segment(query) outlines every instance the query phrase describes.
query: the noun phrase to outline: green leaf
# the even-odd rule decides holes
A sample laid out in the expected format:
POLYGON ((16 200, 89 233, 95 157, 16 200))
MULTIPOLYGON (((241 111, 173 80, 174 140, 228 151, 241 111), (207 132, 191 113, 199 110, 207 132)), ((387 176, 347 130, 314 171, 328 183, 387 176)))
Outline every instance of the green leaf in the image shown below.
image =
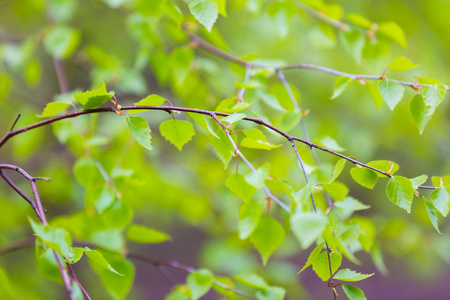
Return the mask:
POLYGON ((364 274, 348 269, 341 269, 335 274, 333 278, 342 281, 354 282, 363 280, 370 277, 374 275, 374 273, 368 274, 364 274))
POLYGON ((40 118, 45 118, 54 116, 68 108, 70 105, 69 103, 59 102, 55 102, 57 101, 48 103, 47 104, 42 113, 43 114, 36 116, 40 118))
POLYGON ((407 47, 407 43, 405 35, 402 29, 397 23, 390 21, 386 22, 382 22, 378 24, 378 31, 379 33, 388 37, 401 46, 405 48, 407 47))
POLYGON ((253 194, 256 192, 256 188, 248 183, 247 182, 244 176, 238 173, 234 173, 227 178, 225 185, 234 193, 238 196, 243 199, 244 202, 248 202, 253 194))
POLYGON ((99 88, 92 90, 88 90, 85 92, 80 92, 76 94, 74 94, 75 99, 81 104, 83 105, 83 110, 86 110, 95 108, 103 104, 108 101, 112 98, 113 94, 112 92, 107 92, 106 87, 104 81, 101 86, 99 88))
POLYGON ((387 78, 383 80, 382 80, 379 85, 379 90, 383 98, 385 103, 388 105, 392 111, 395 107, 401 100, 403 96, 404 91, 404 87, 401 85, 387 78))
MULTIPOLYGON (((154 94, 152 94, 141 100, 133 104, 136 106, 159 106, 163 104, 166 100, 166 99, 158 95, 154 94)), ((144 112, 147 110, 131 110, 127 113, 137 113, 144 112)))
POLYGON ((246 115, 241 113, 235 113, 233 114, 228 116, 221 119, 221 122, 226 122, 224 123, 232 124, 241 120, 246 117, 246 115))
POLYGON ((363 16, 359 14, 353 13, 347 13, 345 16, 345 17, 348 21, 354 25, 367 29, 371 28, 372 22, 367 19, 363 16))
POLYGON ((336 163, 335 168, 330 179, 328 183, 331 183, 335 181, 339 176, 343 170, 345 166, 346 162, 346 160, 345 159, 341 159, 336 163))
POLYGON ((322 187, 328 192, 331 197, 332 198, 337 201, 341 201, 348 195, 349 191, 348 187, 344 184, 340 182, 334 181, 333 183, 329 184, 322 184, 322 187))
POLYGON ((432 183, 435 187, 450 186, 450 175, 446 175, 448 176, 432 176, 432 183))
POLYGON ((65 229, 51 227, 50 225, 44 225, 36 223, 33 219, 29 218, 29 221, 34 232, 47 246, 55 251, 61 255, 69 262, 73 262, 75 258, 75 254, 71 246, 72 244, 72 239, 69 233, 65 229))
POLYGON ((309 212, 304 213, 302 212, 297 212, 290 218, 291 229, 295 236, 298 240, 302 248, 305 249, 312 245, 323 233, 328 223, 328 218, 321 214, 309 212))
MULTIPOLYGON (((134 274, 135 272, 134 265, 120 255, 101 250, 91 250, 90 252, 94 251, 99 252, 103 256, 104 262, 100 257, 99 261, 90 258, 89 262, 92 268, 99 277, 102 284, 109 294, 111 299, 116 300, 121 300, 126 298, 126 296, 130 290, 134 281, 134 274), (113 272, 108 266, 109 264, 117 273, 113 272)), ((93 254, 95 259, 99 258, 98 254, 93 254)))
POLYGON ((91 250, 90 248, 86 247, 83 249, 85 254, 86 254, 90 261, 90 262, 102 267, 118 275, 123 276, 125 276, 124 275, 115 270, 110 264, 104 257, 102 253, 96 250, 91 250))
POLYGON ((2 288, 2 292, 6 292, 6 296, 8 296, 12 299, 18 299, 18 298, 13 288, 13 286, 10 279, 9 278, 7 273, 3 267, 0 267, 0 285, 2 288))
POLYGON ((129 240, 140 243, 145 243, 152 244, 161 243, 166 241, 170 239, 170 236, 164 232, 151 228, 141 225, 132 224, 127 230, 126 235, 129 240))
POLYGON ((214 149, 217 155, 224 165, 226 169, 232 157, 234 152, 235 152, 233 146, 230 141, 229 138, 225 132, 221 129, 219 129, 216 133, 216 135, 220 138, 211 138, 211 142, 214 149))
POLYGON ((311 265, 317 258, 320 254, 325 244, 326 243, 320 243, 320 244, 316 246, 316 247, 310 254, 305 264, 302 268, 297 274, 301 273, 303 271, 311 265))
MULTIPOLYGON (((388 172, 392 175, 395 174, 395 173, 399 168, 398 164, 395 163, 390 161, 382 160, 380 160, 376 161, 372 161, 366 164, 381 171, 388 172)), ((383 174, 376 172, 377 176, 380 177, 386 177, 383 174)))
POLYGON ((430 196, 430 200, 434 207, 445 217, 446 217, 450 210, 450 187, 439 187, 432 192, 430 196))
POLYGON ((437 214, 437 210, 436 209, 428 200, 424 198, 424 199, 426 206, 427 214, 433 226, 440 235, 441 233, 439 227, 438 221, 439 221, 437 214))
POLYGON ((259 140, 256 140, 249 138, 246 137, 241 141, 240 146, 247 148, 256 149, 270 150, 278 148, 282 146, 281 144, 271 144, 271 143, 259 140))
POLYGON ((189 3, 189 7, 190 11, 195 18, 209 31, 211 30, 217 18, 218 18, 219 10, 217 3, 211 0, 194 0, 189 3))
POLYGON ((192 273, 187 276, 187 284, 191 293, 191 299, 195 300, 199 299, 209 291, 212 286, 212 281, 213 283, 214 276, 210 270, 204 269, 198 269, 192 273))
POLYGON ((256 230, 252 234, 250 238, 251 242, 261 255, 263 263, 263 265, 266 265, 269 258, 276 249, 283 243, 285 236, 285 231, 282 225, 277 221, 271 217, 267 216, 261 219, 256 230))
POLYGON ((343 284, 342 287, 344 292, 350 300, 367 300, 363 291, 357 287, 345 284, 343 284))
POLYGON ((324 23, 321 23, 320 25, 313 28, 309 30, 308 35, 308 37, 314 47, 320 49, 330 49, 335 47, 336 43, 336 37, 334 29, 332 26, 324 23))
POLYGON ((377 174, 375 171, 365 168, 355 167, 350 170, 350 173, 353 179, 360 185, 369 189, 374 189, 372 188, 376 185, 378 178, 377 174))
POLYGON ((50 30, 46 35, 44 41, 44 46, 47 52, 54 57, 64 59, 70 57, 80 44, 81 40, 81 35, 79 31, 65 26, 57 26, 50 30))
POLYGON ((423 95, 417 94, 411 98, 409 105, 410 112, 416 125, 419 130, 420 134, 422 134, 424 130, 426 125, 432 117, 428 115, 428 109, 426 106, 425 101, 422 96, 423 95))
POLYGON ((387 185, 386 190, 387 195, 392 202, 399 207, 405 209, 409 214, 411 211, 412 200, 414 195, 414 189, 411 180, 405 177, 399 176, 392 176, 387 185))
POLYGON ((128 128, 135 139, 140 145, 149 150, 152 150, 153 148, 151 144, 151 130, 146 120, 142 117, 127 116, 126 121, 128 128))
POLYGON ((370 82, 366 82, 365 86, 366 86, 373 101, 378 110, 381 108, 381 104, 383 103, 383 97, 380 92, 379 87, 374 84, 370 82))
POLYGON ((330 253, 330 258, 328 258, 328 254, 327 251, 323 251, 325 252, 320 253, 317 257, 312 264, 312 267, 314 271, 321 280, 326 281, 331 277, 329 265, 331 261, 332 273, 334 274, 339 268, 341 264, 342 260, 342 255, 338 252, 334 251, 330 253))
MULTIPOLYGON (((208 117, 205 115, 193 113, 188 113, 188 114, 194 121, 196 123, 202 128, 206 131, 210 133, 215 137, 218 139, 219 139, 219 137, 214 130, 209 121, 209 117, 208 117)), ((228 140, 228 138, 225 139, 228 140)))
POLYGON ((389 272, 384 262, 382 252, 380 247, 378 243, 376 242, 375 242, 372 247, 370 252, 372 260, 373 260, 374 264, 380 272, 381 274, 386 275, 389 273, 389 272))
POLYGON ((355 59, 357 63, 360 63, 363 49, 365 44, 365 38, 361 31, 356 29, 351 29, 349 30, 341 30, 340 32, 340 36, 342 44, 343 45, 345 50, 355 59))
POLYGON ((338 76, 334 84, 334 90, 331 99, 335 99, 336 98, 344 92, 350 85, 354 80, 353 78, 346 77, 342 76, 338 76))
POLYGON ((317 141, 317 144, 321 145, 330 150, 340 152, 345 151, 346 149, 342 147, 332 138, 327 136, 317 141))
POLYGON ((387 68, 394 70, 399 71, 409 70, 417 67, 418 65, 419 64, 415 64, 408 59, 409 58, 401 57, 397 57, 394 59, 388 64, 387 68))
POLYGON ((245 239, 249 237, 254 231, 257 227, 260 221, 263 212, 263 208, 261 204, 256 201, 250 201, 245 203, 240 206, 239 213, 239 224, 238 222, 239 238, 241 239, 245 239))
POLYGON ((245 176, 246 181, 256 188, 261 189, 263 185, 265 180, 268 178, 269 174, 270 165, 268 164, 264 164, 263 166, 250 173, 245 176))
POLYGON ((279 287, 269 287, 269 288, 262 290, 258 290, 256 293, 256 298, 259 300, 281 300, 285 299, 285 296, 286 292, 283 288, 279 287))
POLYGON ((230 98, 228 98, 221 101, 218 105, 216 109, 216 111, 220 112, 231 113, 238 112, 246 109, 252 105, 252 103, 248 103, 241 101, 234 97, 230 98))
POLYGON ((422 96, 425 102, 425 104, 428 110, 428 112, 427 116, 431 116, 442 101, 446 93, 446 89, 444 85, 435 85, 433 86, 428 88, 424 88, 422 91, 422 96))
POLYGON ((314 190, 313 189, 313 185, 311 184, 305 186, 298 191, 293 194, 294 198, 297 205, 301 207, 303 205, 307 202, 314 190))
POLYGON ((161 123, 159 128, 162 136, 167 140, 173 144, 180 152, 183 147, 187 142, 191 140, 195 133, 193 125, 189 121, 172 119, 173 120, 168 120, 161 123))
POLYGON ((416 189, 421 185, 427 181, 428 177, 427 175, 421 175, 410 179, 413 184, 413 188, 416 189))
POLYGON ((247 286, 259 289, 265 289, 270 288, 268 284, 263 278, 256 274, 252 273, 244 273, 246 274, 241 274, 233 277, 235 280, 247 286))

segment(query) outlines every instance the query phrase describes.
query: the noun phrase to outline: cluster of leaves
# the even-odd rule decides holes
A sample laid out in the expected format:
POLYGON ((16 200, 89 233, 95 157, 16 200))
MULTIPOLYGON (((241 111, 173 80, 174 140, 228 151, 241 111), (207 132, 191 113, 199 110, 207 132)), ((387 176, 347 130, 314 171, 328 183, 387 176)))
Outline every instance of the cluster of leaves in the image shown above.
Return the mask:
MULTIPOLYGON (((1 45, 1 56, 7 68, 0 71, 0 99, 8 97, 13 85, 12 74, 21 74, 29 86, 36 86, 41 76, 41 63, 36 57, 40 45, 52 59, 83 65, 89 60, 92 89, 57 95, 37 117, 44 118, 94 111, 101 106, 114 106, 76 119, 65 119, 53 123, 53 132, 59 142, 67 148, 73 161, 73 175, 78 183, 68 184, 71 176, 58 174, 59 158, 47 163, 46 173, 61 175, 64 180, 43 194, 43 199, 69 199, 59 205, 72 203, 75 211, 53 218, 46 227, 30 219, 31 228, 38 239, 35 252, 37 271, 43 277, 60 283, 61 279, 53 250, 68 264, 78 263, 84 254, 109 296, 115 299, 124 299, 131 291, 135 277, 135 265, 127 256, 134 243, 157 244, 170 240, 171 226, 172 221, 181 220, 184 226, 195 224, 212 237, 204 253, 205 268, 190 271, 185 283, 176 286, 166 299, 199 299, 211 289, 232 299, 240 297, 240 289, 251 293, 258 299, 284 299, 287 293, 297 298, 301 294, 289 285, 284 270, 294 278, 310 266, 323 282, 357 282, 372 276, 341 267, 344 258, 359 265, 358 252, 368 253, 379 272, 386 273, 381 249, 385 242, 377 220, 357 213, 371 207, 350 195, 351 183, 344 184, 347 157, 334 163, 330 155, 323 166, 316 161, 308 145, 299 145, 300 156, 305 161, 302 171, 295 165, 295 155, 280 136, 254 120, 262 120, 284 132, 296 134, 308 119, 308 111, 298 107, 300 92, 294 85, 277 78, 277 71, 288 65, 286 61, 264 59, 252 54, 239 58, 260 67, 250 67, 234 62, 224 67, 215 48, 203 56, 194 52, 199 45, 189 39, 190 32, 200 33, 210 44, 225 50, 230 49, 214 23, 221 18, 250 14, 267 16, 274 24, 278 38, 286 38, 297 22, 311 22, 306 12, 318 18, 308 30, 307 38, 319 49, 333 49, 339 40, 343 48, 358 62, 383 62, 393 43, 406 47, 406 37, 401 27, 392 21, 375 23, 358 14, 344 12, 341 6, 320 1, 249 1, 199 0, 187 1, 98 1, 102 9, 123 14, 124 36, 136 46, 130 54, 124 45, 111 46, 110 41, 93 38, 72 20, 85 9, 99 9, 73 0, 50 1, 46 8, 52 23, 20 44, 6 43, 1 45), (303 267, 293 271, 286 258, 315 245, 303 267), (179 115, 180 107, 198 107, 221 113, 219 125, 208 112, 187 109, 188 115, 179 115), (148 96, 148 82, 145 71, 152 70, 160 91, 148 96), (283 273, 282 280, 264 273, 264 268, 273 266, 279 263, 277 273, 283 273), (285 211, 269 198, 274 193, 290 208, 285 211), (253 263, 252 247, 260 253, 261 263, 253 263), (258 164, 257 168, 241 167, 247 159, 258 164), (72 238, 88 243, 80 247, 74 247, 72 238), (169 119, 158 116, 157 109, 170 113, 169 119), (124 105, 130 92, 132 96, 134 105, 124 105), (235 169, 229 166, 233 158, 240 162, 235 169), (104 116, 103 112, 115 112, 114 118, 104 116), (113 87, 116 92, 108 91, 104 82, 113 87), (182 153, 178 157, 169 143, 182 153), (301 171, 309 177, 305 181, 301 171)), ((378 181, 389 176, 385 193, 392 203, 410 213, 414 197, 423 197, 428 218, 439 232, 437 210, 444 218, 450 212, 450 176, 430 178, 435 189, 428 195, 422 195, 418 188, 428 180, 426 175, 410 178, 396 174, 400 165, 388 160, 377 160, 364 164, 357 164, 348 172, 355 182, 367 189, 374 189, 378 181)), ((386 70, 405 71, 418 66, 403 57, 397 57, 390 62, 379 77, 347 74, 329 69, 323 71, 337 76, 331 98, 338 98, 355 80, 365 86, 379 110, 385 102, 391 111, 398 106, 405 93, 405 82, 386 77, 386 70)), ((433 79, 419 77, 411 86, 419 92, 410 99, 409 110, 421 134, 444 98, 447 87, 433 79)), ((325 132, 314 143, 334 153, 346 151, 331 136, 337 135, 339 128, 325 132)), ((4 268, 0 267, 0 285, 7 287, 0 295, 14 298, 29 295, 20 294, 4 268)), ((362 290, 350 283, 341 286, 349 299, 366 299, 362 290)), ((31 139, 14 143, 11 152, 29 145, 31 139)), ((83 294, 78 285, 72 284, 76 298, 82 300, 83 294)), ((404 232, 400 230, 385 235, 400 236, 404 232)), ((104 22, 97 31, 105 30, 110 22, 104 22)), ((22 219, 24 209, 15 209, 22 219)))

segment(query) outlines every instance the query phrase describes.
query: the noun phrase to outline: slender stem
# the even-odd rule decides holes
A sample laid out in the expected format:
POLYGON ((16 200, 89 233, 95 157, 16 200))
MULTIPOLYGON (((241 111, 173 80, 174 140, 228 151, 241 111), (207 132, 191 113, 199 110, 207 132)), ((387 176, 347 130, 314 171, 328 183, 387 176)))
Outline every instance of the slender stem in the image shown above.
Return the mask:
MULTIPOLYGON (((387 172, 378 169, 358 161, 355 159, 310 142, 304 139, 292 136, 259 118, 246 117, 242 119, 248 121, 261 125, 274 131, 288 140, 292 139, 300 142, 311 148, 315 148, 320 150, 342 158, 355 164, 372 170, 390 178, 392 175, 387 172)), ((108 112, 115 112, 113 108, 97 108, 92 110, 78 111, 65 114, 60 116, 52 117, 30 125, 7 133, 0 141, 0 147, 13 136, 60 120, 77 117, 81 115, 108 112)), ((168 106, 122 106, 120 110, 159 110, 168 112, 172 111, 189 112, 199 114, 207 115, 212 117, 212 115, 221 116, 225 117, 231 115, 227 113, 182 107, 168 106)), ((0 164, 0 168, 6 168, 15 170, 16 168, 21 169, 16 166, 5 164, 0 164)), ((417 188, 426 189, 436 189, 436 187, 422 185, 417 188)))
MULTIPOLYGON (((236 155, 240 157, 254 173, 256 170, 253 166, 247 159, 240 151, 231 136, 229 132, 217 117, 215 113, 213 111, 210 115, 219 125, 226 134, 230 141, 232 145, 236 155)), ((267 197, 275 202, 286 211, 289 212, 291 211, 289 207, 279 199, 273 195, 265 184, 262 185, 262 186, 265 193, 267 197)))
MULTIPOLYGON (((314 70, 333 75, 346 77, 354 79, 367 80, 383 80, 387 78, 382 75, 374 75, 358 74, 348 73, 325 67, 312 64, 301 63, 284 65, 275 67, 258 63, 254 63, 240 59, 214 46, 203 40, 194 34, 188 34, 189 38, 202 48, 207 51, 225 59, 229 61, 253 68, 260 69, 282 70, 297 69, 301 69, 314 70)), ((390 79, 390 81, 395 82, 401 85, 409 86, 414 88, 421 87, 431 87, 434 85, 428 84, 422 84, 414 82, 410 82, 393 79, 390 79)), ((450 90, 450 86, 444 84, 446 90, 450 90)))
POLYGON ((13 130, 16 124, 21 116, 21 114, 19 113, 12 125, 10 129, 10 131, 14 131, 13 130))
POLYGON ((88 300, 92 300, 92 299, 81 283, 79 281, 75 273, 71 264, 66 264, 69 272, 70 276, 73 280, 79 287, 85 296, 88 300))

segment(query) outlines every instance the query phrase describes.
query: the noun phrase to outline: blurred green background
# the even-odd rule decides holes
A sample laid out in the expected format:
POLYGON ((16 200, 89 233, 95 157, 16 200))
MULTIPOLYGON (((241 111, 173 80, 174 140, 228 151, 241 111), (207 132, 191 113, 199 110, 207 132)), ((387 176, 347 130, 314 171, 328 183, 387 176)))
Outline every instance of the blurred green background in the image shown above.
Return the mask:
MULTIPOLYGON (((51 183, 38 182, 48 220, 60 226, 76 226, 69 230, 76 239, 88 240, 80 228, 87 219, 91 227, 97 226, 94 196, 74 178, 73 166, 80 157, 89 156, 120 192, 120 217, 116 221, 125 225, 131 221, 164 231, 171 235, 171 240, 163 244, 145 245, 127 242, 117 234, 117 249, 127 249, 149 257, 176 260, 194 267, 208 267, 217 274, 231 275, 251 270, 263 274, 270 283, 287 288, 287 299, 331 299, 331 291, 309 270, 296 276, 310 252, 301 250, 291 233, 266 267, 261 266, 259 256, 248 241, 240 241, 237 234, 238 211, 241 201, 225 187, 225 179, 235 171, 235 158, 226 170, 212 149, 210 140, 198 126, 195 137, 180 152, 160 136, 158 124, 172 117, 163 111, 140 114, 149 121, 154 149, 150 152, 138 146, 128 133, 124 118, 111 114, 92 115, 68 120, 18 135, 0 149, 0 163, 16 164, 35 176, 52 177, 51 183)), ((130 105, 150 94, 158 94, 169 99, 174 105, 214 110, 220 101, 236 95, 235 81, 242 81, 242 69, 193 45, 177 23, 163 13, 144 12, 139 1, 0 0, 0 134, 8 131, 18 114, 23 114, 15 128, 36 122, 47 102, 73 95, 61 95, 54 65, 54 56, 62 57, 70 91, 90 89, 104 81, 122 105, 130 105), (179 61, 169 54, 179 52, 179 61)), ((416 77, 430 77, 449 84, 450 28, 447 24, 450 2, 445 0, 411 1, 334 1, 328 11, 360 14, 375 23, 394 21, 404 30, 408 44, 406 48, 391 42, 381 42, 374 54, 366 54, 359 63, 344 47, 338 31, 323 28, 324 23, 298 9, 285 16, 270 16, 270 6, 276 1, 228 0, 226 17, 220 15, 211 34, 196 24, 197 34, 233 55, 292 63, 311 63, 350 73, 382 75, 386 65, 396 56, 404 56, 419 64, 418 68, 404 72, 386 71, 388 77, 413 82, 416 77)), ((336 99, 330 101, 336 76, 309 70, 284 71, 288 81, 298 93, 301 108, 310 111, 305 120, 312 141, 332 136, 345 150, 343 154, 356 157, 359 161, 390 160, 401 165, 398 174, 411 178, 419 175, 438 176, 450 174, 449 105, 445 98, 421 136, 409 112, 408 101, 416 92, 408 88, 402 101, 393 112, 384 103, 378 111, 364 85, 355 83, 336 99)), ((339 180, 348 185, 352 196, 372 207, 358 214, 373 221, 389 274, 382 276, 366 253, 356 253, 363 265, 357 266, 344 259, 343 266, 377 275, 358 284, 365 292, 368 299, 436 299, 447 297, 445 278, 450 275, 448 252, 450 245, 448 221, 440 221, 441 236, 434 230, 427 217, 423 199, 415 198, 412 213, 408 214, 391 203, 384 192, 387 179, 382 178, 374 190, 367 190, 352 181, 348 165, 339 180)), ((0 265, 6 270, 19 299, 63 299, 63 286, 41 277, 36 267, 33 249, 29 248, 0 256, 0 265)), ((4 247, 32 235, 27 216, 34 217, 34 211, 2 181, 0 185, 0 246, 4 247)), ((272 143, 283 143, 283 147, 270 151, 243 149, 243 153, 257 168, 267 162, 271 164, 271 177, 288 179, 298 190, 304 183, 290 146, 282 139, 264 130, 272 143)), ((127 299, 162 299, 171 291, 163 276, 153 267, 136 262, 135 283, 127 299)), ((109 299, 98 278, 83 259, 74 267, 79 278, 94 299, 109 299)), ((256 90, 248 90, 244 98, 255 103, 252 109, 261 115, 271 117, 274 111, 262 105, 256 90)), ((195 20, 189 13, 188 1, 171 1, 183 11, 182 23, 194 24, 195 20)), ((331 171, 338 158, 325 153, 318 153, 325 169, 331 171)), ((274 75, 264 81, 267 91, 279 90, 280 84, 274 75)), ((300 146, 300 153, 308 165, 315 165, 308 147, 300 146)), ((186 273, 176 270, 170 271, 176 283, 184 282, 186 273)), ((28 183, 11 173, 11 178, 28 193, 28 183)), ((204 299, 224 299, 211 291, 204 299)), ((292 135, 303 136, 298 126, 289 131, 292 135)), ((191 120, 186 114, 175 118, 191 120)), ((256 126, 244 123, 242 129, 256 126)), ((283 217, 278 209, 273 215, 283 217)), ((247 170, 241 161, 239 169, 247 170)))

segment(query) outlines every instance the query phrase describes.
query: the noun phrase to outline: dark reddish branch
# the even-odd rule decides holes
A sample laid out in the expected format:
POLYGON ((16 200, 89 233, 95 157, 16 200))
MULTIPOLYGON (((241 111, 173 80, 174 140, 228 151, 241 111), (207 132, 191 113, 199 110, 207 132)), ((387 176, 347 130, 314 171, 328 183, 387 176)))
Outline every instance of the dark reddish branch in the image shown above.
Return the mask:
MULTIPOLYGON (((357 160, 339 153, 318 145, 301 138, 290 135, 274 126, 273 126, 259 118, 246 117, 242 119, 248 121, 264 126, 276 132, 288 140, 292 140, 300 142, 311 148, 315 148, 339 157, 358 165, 372 170, 388 177, 392 177, 392 175, 388 173, 358 161, 357 160)), ((23 132, 37 128, 60 120, 77 117, 81 115, 106 112, 115 112, 114 108, 105 107, 82 111, 78 111, 46 119, 31 125, 11 131, 4 135, 0 141, 0 148, 12 137, 23 132)), ((211 116, 213 114, 225 117, 231 115, 227 113, 182 107, 168 106, 122 106, 120 110, 157 110, 169 112, 172 111, 189 112, 211 116)), ((435 189, 435 187, 422 185, 418 188, 425 189, 435 189)))
MULTIPOLYGON (((341 76, 354 79, 377 80, 383 80, 387 78, 382 75, 376 75, 358 74, 348 73, 325 67, 312 64, 301 63, 284 65, 277 67, 254 63, 240 59, 210 44, 194 34, 190 33, 187 35, 194 43, 205 50, 229 61, 234 62, 247 67, 261 69, 283 70, 298 69, 314 70, 336 76, 341 76)), ((422 84, 415 82, 409 82, 388 78, 392 81, 402 85, 414 88, 421 87, 431 87, 434 85, 428 84, 422 84)), ((449 86, 445 85, 446 90, 450 90, 449 86)))

